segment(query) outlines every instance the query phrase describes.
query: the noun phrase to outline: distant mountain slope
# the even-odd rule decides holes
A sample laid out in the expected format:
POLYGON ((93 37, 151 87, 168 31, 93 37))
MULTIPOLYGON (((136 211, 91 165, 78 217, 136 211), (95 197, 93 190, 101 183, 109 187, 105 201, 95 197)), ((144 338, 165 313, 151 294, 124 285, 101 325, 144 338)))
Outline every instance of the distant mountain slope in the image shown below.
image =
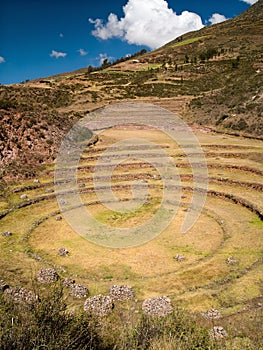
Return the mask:
POLYGON ((197 96, 190 104, 190 108, 186 116, 189 121, 216 127, 221 130, 229 130, 257 136, 263 136, 262 102, 263 102, 262 80, 263 67, 263 0, 259 1, 242 14, 233 19, 214 25, 206 27, 198 31, 189 33, 142 57, 142 61, 154 64, 163 64, 170 73, 171 78, 178 76, 174 71, 179 70, 184 80, 191 81, 192 87, 186 92, 197 96))

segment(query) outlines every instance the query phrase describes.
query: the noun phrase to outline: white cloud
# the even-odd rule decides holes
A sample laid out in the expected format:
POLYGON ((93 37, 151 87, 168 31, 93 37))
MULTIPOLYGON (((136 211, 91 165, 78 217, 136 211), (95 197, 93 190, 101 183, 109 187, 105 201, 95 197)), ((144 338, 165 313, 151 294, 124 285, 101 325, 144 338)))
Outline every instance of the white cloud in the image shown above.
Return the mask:
POLYGON ((101 54, 103 53, 100 53, 98 59, 101 65, 103 63, 106 58, 108 61, 110 61, 114 58, 110 56, 109 56, 105 53, 101 54))
POLYGON ((51 53, 50 56, 51 57, 55 57, 56 59, 61 57, 63 58, 67 56, 67 53, 59 52, 58 52, 54 50, 53 49, 51 53))
POLYGON ((108 20, 105 25, 101 19, 89 19, 90 23, 94 24, 95 28, 91 33, 96 37, 104 40, 115 37, 126 41, 131 44, 145 45, 153 49, 157 48, 183 34, 190 31, 197 30, 203 27, 203 24, 201 18, 198 14, 186 11, 184 11, 178 15, 173 10, 168 7, 167 1, 163 0, 128 0, 127 4, 123 7, 124 17, 120 19, 114 14, 112 13, 108 16, 108 20))
POLYGON ((242 1, 246 3, 251 5, 255 4, 258 0, 239 0, 242 1))
POLYGON ((77 50, 81 56, 85 56, 89 53, 88 52, 81 48, 78 50, 77 50))
POLYGON ((223 15, 216 13, 214 13, 208 21, 212 24, 215 24, 223 22, 227 20, 227 18, 223 15))
POLYGON ((0 64, 5 62, 5 61, 4 57, 0 56, 0 64))

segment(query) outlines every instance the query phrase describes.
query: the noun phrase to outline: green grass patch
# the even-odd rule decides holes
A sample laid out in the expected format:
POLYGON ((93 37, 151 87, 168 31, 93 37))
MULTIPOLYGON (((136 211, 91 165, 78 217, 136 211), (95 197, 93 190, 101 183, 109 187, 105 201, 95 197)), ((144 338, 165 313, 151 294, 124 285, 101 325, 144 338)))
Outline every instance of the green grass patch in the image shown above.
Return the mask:
POLYGON ((251 222, 250 220, 250 224, 251 224, 257 227, 263 227, 263 222, 260 218, 257 218, 253 219, 251 222))
POLYGON ((148 203, 141 206, 133 211, 130 211, 120 212, 108 210, 104 210, 100 212, 96 215, 96 219, 101 222, 113 225, 114 226, 118 225, 122 226, 124 224, 129 224, 130 220, 131 220, 136 217, 136 223, 139 217, 141 217, 141 219, 145 220, 145 216, 149 217, 150 215, 154 215, 155 211, 157 210, 160 203, 159 199, 156 199, 152 200, 148 203))
POLYGON ((181 42, 177 42, 173 44, 170 45, 170 47, 178 47, 194 43, 195 42, 203 39, 207 37, 208 36, 202 36, 198 37, 187 39, 181 42))

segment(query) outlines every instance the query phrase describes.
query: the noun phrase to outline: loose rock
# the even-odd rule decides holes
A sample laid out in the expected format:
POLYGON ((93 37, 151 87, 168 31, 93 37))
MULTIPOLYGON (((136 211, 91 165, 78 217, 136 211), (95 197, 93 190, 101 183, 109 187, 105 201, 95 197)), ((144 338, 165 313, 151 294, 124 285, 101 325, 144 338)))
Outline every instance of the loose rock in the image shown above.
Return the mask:
POLYGON ((142 310, 144 314, 157 317, 160 316, 165 316, 172 312, 171 300, 168 297, 164 296, 160 296, 160 297, 145 299, 143 302, 142 306, 142 310))
POLYGON ((47 284, 55 282, 59 279, 59 277, 56 271, 52 268, 42 268, 38 273, 37 278, 38 282, 42 283, 47 284))
POLYGON ((127 300, 131 299, 135 297, 135 293, 133 289, 130 286, 126 285, 112 285, 109 290, 109 296, 114 300, 127 300))
POLYGON ((19 198, 23 200, 28 198, 29 197, 25 194, 23 194, 20 196, 21 197, 19 198))
POLYGON ((33 183, 34 182, 35 183, 39 183, 40 182, 39 179, 34 179, 33 183))
POLYGON ((50 188, 48 188, 44 191, 47 193, 53 193, 54 191, 54 189, 50 188))
POLYGON ((4 231, 2 234, 2 236, 6 237, 10 237, 12 234, 12 233, 8 231, 4 231))
POLYGON ((181 262, 185 260, 185 257, 182 255, 178 254, 177 253, 174 257, 175 260, 179 262, 181 262))
POLYGON ((86 300, 84 304, 84 311, 85 311, 94 315, 99 316, 104 316, 112 312, 113 307, 114 309, 114 305, 113 301, 110 296, 97 295, 86 299, 86 300))
POLYGON ((222 317, 221 313, 216 309, 213 309, 209 310, 205 313, 204 314, 205 317, 209 319, 218 319, 222 317))
POLYGON ((88 289, 84 286, 79 284, 74 283, 70 285, 70 295, 71 295, 77 298, 82 298, 87 297, 89 293, 88 289))
POLYGON ((238 260, 234 258, 231 256, 232 257, 228 257, 226 260, 226 263, 230 265, 234 265, 238 263, 238 260))
POLYGON ((221 339, 227 337, 228 335, 225 329, 221 326, 214 326, 210 331, 210 336, 214 339, 221 339))
POLYGON ((58 251, 58 255, 61 256, 65 256, 69 254, 69 251, 65 248, 59 248, 58 251))
POLYGON ((4 292, 5 290, 9 288, 9 284, 8 286, 4 281, 5 280, 0 280, 0 291, 4 292))
POLYGON ((56 221, 61 221, 62 220, 62 216, 60 215, 58 216, 56 216, 56 221))

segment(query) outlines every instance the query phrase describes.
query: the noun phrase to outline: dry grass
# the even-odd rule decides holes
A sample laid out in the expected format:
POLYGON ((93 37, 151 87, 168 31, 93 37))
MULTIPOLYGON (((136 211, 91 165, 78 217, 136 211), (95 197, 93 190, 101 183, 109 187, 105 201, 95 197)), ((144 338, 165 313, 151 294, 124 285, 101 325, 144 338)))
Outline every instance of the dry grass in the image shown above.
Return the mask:
MULTIPOLYGON (((26 251, 33 251, 52 264, 67 269, 63 275, 75 276, 78 282, 89 286, 91 294, 105 293, 112 283, 128 283, 134 287, 139 298, 168 294, 177 303, 192 310, 200 311, 214 307, 226 307, 225 313, 240 309, 239 305, 261 295, 261 280, 260 271, 263 263, 254 264, 261 256, 263 246, 261 236, 263 222, 247 209, 222 198, 208 197, 204 211, 190 231, 183 236, 180 232, 180 228, 186 214, 185 208, 191 199, 191 192, 183 191, 183 202, 174 220, 157 238, 139 247, 120 249, 105 248, 94 244, 81 237, 67 224, 66 220, 56 221, 55 216, 46 217, 51 213, 55 213, 58 209, 56 199, 47 200, 15 211, 1 220, 1 231, 8 230, 14 233, 11 238, 0 237, 2 252, 2 269, 6 271, 7 279, 14 279, 18 273, 22 282, 29 281, 37 269, 43 264, 28 257, 26 251), (61 247, 67 248, 70 253, 68 257, 58 257, 57 250, 61 247), (232 255, 240 261, 237 265, 228 266, 225 259, 232 255), (177 254, 183 254, 186 259, 181 264, 172 258, 177 254), (32 225, 43 216, 47 218, 30 232, 32 225), (28 241, 24 239, 29 232, 28 241)), ((262 183, 262 176, 246 171, 239 171, 231 169, 230 165, 246 166, 255 169, 262 169, 256 160, 241 159, 237 156, 232 159, 222 156, 226 152, 237 153, 262 152, 262 142, 197 132, 200 141, 207 153, 207 162, 214 165, 209 171, 209 176, 251 183, 252 182, 262 183), (214 146, 219 157, 210 157, 208 152, 215 152, 214 146)), ((160 179, 147 179, 148 184, 155 185, 150 191, 152 201, 132 213, 115 213, 99 204, 88 205, 87 209, 96 219, 113 226, 118 227, 138 225, 153 216, 159 205, 158 202, 162 195, 160 179)), ((99 143, 93 147, 92 157, 101 155, 100 147, 108 147, 122 139, 139 137, 160 145, 179 165, 187 164, 187 160, 175 143, 164 134, 156 130, 109 130, 101 135, 99 143)), ((120 199, 129 198, 131 194, 129 186, 137 174, 143 175, 155 172, 150 168, 131 167, 115 167, 114 173, 116 177, 113 183, 128 186, 114 192, 120 199), (128 181, 124 175, 132 176, 128 181)), ((258 192, 241 186, 211 182, 210 189, 242 197, 262 207, 262 202, 258 192)), ((92 187, 92 171, 78 171, 78 179, 87 184, 81 197, 86 204, 97 199, 95 193, 89 192, 85 193, 85 189, 92 187)), ((45 189, 51 187, 49 183, 52 179, 46 177, 41 179, 42 188, 23 191, 12 196, 14 202, 21 202, 20 194, 25 192, 32 199, 46 194, 45 189)), ((191 169, 186 165, 178 167, 180 175, 191 175, 191 169)), ((96 159, 91 160, 85 159, 81 163, 81 167, 96 164, 96 159)), ((12 186, 15 187, 32 185, 32 179, 12 186)), ((191 186, 193 181, 189 178, 183 181, 183 185, 191 186)), ((136 159, 136 150, 132 150, 132 158, 136 159)))

